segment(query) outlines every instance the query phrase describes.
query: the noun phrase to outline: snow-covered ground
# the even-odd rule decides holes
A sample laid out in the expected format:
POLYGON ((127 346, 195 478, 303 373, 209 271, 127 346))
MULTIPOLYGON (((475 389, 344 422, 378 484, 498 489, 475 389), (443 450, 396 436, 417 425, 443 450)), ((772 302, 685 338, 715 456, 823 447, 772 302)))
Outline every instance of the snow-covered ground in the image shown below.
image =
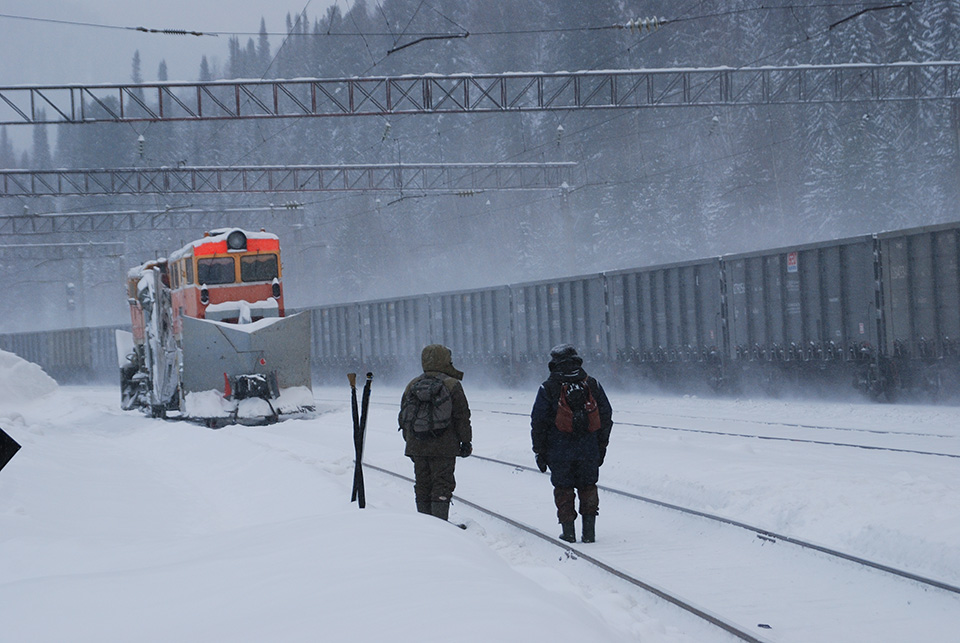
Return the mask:
MULTIPOLYGON (((0 640, 13 642, 110 641, 577 641, 726 641, 714 630, 540 542, 455 504, 450 518, 469 523, 466 531, 415 513, 411 485, 366 469, 366 510, 351 502, 353 448, 348 386, 316 389, 317 414, 267 427, 229 427, 214 431, 189 423, 156 420, 119 409, 119 391, 112 387, 55 387, 38 371, 9 359, 0 366, 0 390, 17 391, 0 397, 0 426, 23 446, 0 476, 0 640)), ((960 579, 960 458, 666 430, 642 425, 694 427, 709 431, 888 445, 898 449, 960 453, 960 408, 790 401, 685 398, 609 391, 616 423, 600 483, 715 513, 856 554, 957 585, 960 579), (844 427, 847 431, 783 426, 767 422, 844 427), (868 431, 896 431, 890 437, 868 431)), ((532 465, 527 418, 535 390, 506 391, 472 386, 468 376, 464 386, 474 410, 475 454, 532 465)), ((365 461, 413 474, 395 427, 400 389, 373 384, 365 461)), ((525 476, 510 493, 530 498, 528 524, 557 531, 547 476, 525 476)), ((468 459, 458 461, 459 494, 469 500, 477 471, 490 463, 468 459)), ((597 547, 612 537, 601 506, 597 547)))

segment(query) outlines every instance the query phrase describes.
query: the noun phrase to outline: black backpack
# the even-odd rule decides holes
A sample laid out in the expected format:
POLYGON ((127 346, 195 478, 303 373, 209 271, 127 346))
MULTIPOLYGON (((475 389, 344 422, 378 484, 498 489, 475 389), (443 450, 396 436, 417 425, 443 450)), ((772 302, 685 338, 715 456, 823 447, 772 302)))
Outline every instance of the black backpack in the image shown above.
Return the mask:
POLYGON ((452 397, 442 378, 424 375, 413 383, 402 401, 399 419, 400 429, 404 431, 404 435, 411 435, 417 439, 424 439, 438 437, 450 426, 452 415, 452 397))
POLYGON ((600 427, 599 408, 586 378, 577 382, 563 382, 561 387, 555 423, 559 431, 566 433, 584 434, 596 432, 600 427))

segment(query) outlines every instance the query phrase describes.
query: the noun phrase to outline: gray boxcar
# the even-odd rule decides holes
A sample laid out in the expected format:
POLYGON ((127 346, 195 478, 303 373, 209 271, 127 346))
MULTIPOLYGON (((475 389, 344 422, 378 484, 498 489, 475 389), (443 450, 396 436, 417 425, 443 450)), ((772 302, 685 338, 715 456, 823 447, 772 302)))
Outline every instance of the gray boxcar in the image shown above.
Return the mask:
POLYGON ((605 279, 601 274, 567 279, 546 281, 510 286, 513 299, 514 357, 517 362, 544 363, 549 359, 550 348, 562 343, 571 343, 577 346, 582 355, 594 358, 609 359, 609 349, 605 279))
POLYGON ((726 300, 729 335, 728 357, 735 360, 765 362, 809 361, 862 361, 877 350, 880 340, 877 312, 878 293, 875 266, 874 237, 866 235, 846 239, 723 257, 726 285, 726 300))
POLYGON ((429 296, 417 296, 393 300, 384 300, 359 303, 361 360, 363 369, 374 369, 386 374, 409 370, 413 365, 418 365, 422 348, 429 341, 430 331, 429 296))
POLYGON ((932 226, 878 235, 882 268, 885 336, 885 352, 889 357, 898 356, 923 359, 936 359, 956 354, 960 331, 960 225, 932 226))
POLYGON ((878 238, 883 296, 884 362, 880 371, 881 384, 890 395, 904 388, 939 394, 958 389, 958 365, 960 353, 960 224, 953 223, 880 234, 878 238))
POLYGON ((357 304, 339 304, 312 309, 313 344, 312 351, 316 373, 322 380, 327 372, 355 369, 361 357, 359 338, 359 313, 357 304))
POLYGON ((513 330, 511 320, 511 292, 506 286, 432 295, 428 297, 430 309, 430 326, 429 343, 441 343, 451 348, 456 364, 467 366, 508 363, 512 357, 513 347, 513 330))
POLYGON ((607 278, 611 304, 610 319, 611 345, 619 359, 641 362, 679 362, 709 360, 723 345, 723 328, 720 304, 721 273, 719 258, 609 273, 607 278))
POLYGON ((38 364, 48 374, 61 383, 87 383, 91 381, 116 381, 118 366, 115 331, 125 327, 117 326, 104 327, 83 328, 0 335, 0 349, 11 352, 28 361, 38 364))

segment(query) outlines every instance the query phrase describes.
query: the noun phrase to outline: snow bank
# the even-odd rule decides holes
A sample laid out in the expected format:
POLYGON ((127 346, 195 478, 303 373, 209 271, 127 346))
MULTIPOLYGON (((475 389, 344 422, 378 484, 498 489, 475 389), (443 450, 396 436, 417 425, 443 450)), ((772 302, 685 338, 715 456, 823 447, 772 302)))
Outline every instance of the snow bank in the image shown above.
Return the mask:
POLYGON ((371 474, 365 511, 349 501, 353 480, 352 420, 346 403, 324 409, 323 417, 258 428, 231 426, 214 432, 188 423, 154 420, 135 413, 110 412, 115 390, 62 387, 50 408, 36 413, 39 423, 15 427, 14 436, 25 445, 0 482, 0 532, 4 551, 0 568, 0 609, 3 641, 137 642, 146 643, 225 641, 236 643, 338 641, 443 642, 632 640, 614 629, 570 591, 550 591, 516 571, 484 543, 479 525, 467 531, 415 512, 412 489, 371 474))
POLYGON ((27 361, 12 353, 0 350, 0 405, 5 405, 30 401, 40 398, 57 390, 58 384, 36 364, 27 361))
POLYGON ((280 397, 271 404, 260 398, 249 398, 237 401, 225 399, 220 391, 212 390, 187 393, 184 400, 184 407, 186 415, 193 418, 225 418, 235 414, 241 418, 263 418, 273 416, 275 411, 281 413, 296 413, 315 406, 312 391, 307 387, 290 387, 280 389, 280 397))

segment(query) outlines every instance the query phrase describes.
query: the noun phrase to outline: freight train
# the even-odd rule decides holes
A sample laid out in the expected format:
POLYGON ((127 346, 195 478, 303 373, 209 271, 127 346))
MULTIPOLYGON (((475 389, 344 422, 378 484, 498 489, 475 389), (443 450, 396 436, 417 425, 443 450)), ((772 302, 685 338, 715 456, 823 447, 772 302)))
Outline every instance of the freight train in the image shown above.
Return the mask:
POLYGON ((277 420, 280 414, 300 412, 313 408, 309 351, 311 330, 309 314, 285 315, 279 241, 273 234, 235 229, 216 230, 172 253, 169 257, 145 263, 130 270, 126 279, 132 326, 130 336, 118 331, 117 344, 126 360, 121 363, 121 403, 124 409, 139 407, 158 417, 166 417, 168 413, 214 425, 230 422, 257 423, 277 420))
POLYGON ((770 393, 805 382, 849 382, 874 398, 892 400, 905 391, 954 394, 960 389, 960 222, 858 236, 818 243, 525 284, 321 307, 313 311, 315 369, 338 372, 358 363, 387 372, 414 370, 421 346, 438 341, 451 347, 459 363, 468 370, 490 371, 499 376, 541 376, 551 346, 571 341, 588 357, 592 367, 626 383, 641 378, 688 387, 698 380, 720 390, 739 389, 755 383, 770 393))
MULTIPOLYGON (((309 336, 296 339, 298 349, 311 345, 313 372, 338 383, 343 373, 363 368, 404 382, 418 367, 422 346, 437 341, 452 347, 457 363, 474 376, 485 373, 504 382, 541 378, 551 346, 571 341, 588 357, 591 370, 629 386, 645 379, 687 389, 698 384, 720 390, 738 390, 754 383, 773 393, 808 384, 852 385, 876 399, 892 400, 906 392, 955 397, 960 391, 960 222, 662 265, 505 286, 324 306, 303 311, 313 322, 309 336)), ((61 361, 102 353, 102 330, 90 329, 0 336, 0 348, 16 351, 23 344, 26 357, 57 374, 61 361)))

